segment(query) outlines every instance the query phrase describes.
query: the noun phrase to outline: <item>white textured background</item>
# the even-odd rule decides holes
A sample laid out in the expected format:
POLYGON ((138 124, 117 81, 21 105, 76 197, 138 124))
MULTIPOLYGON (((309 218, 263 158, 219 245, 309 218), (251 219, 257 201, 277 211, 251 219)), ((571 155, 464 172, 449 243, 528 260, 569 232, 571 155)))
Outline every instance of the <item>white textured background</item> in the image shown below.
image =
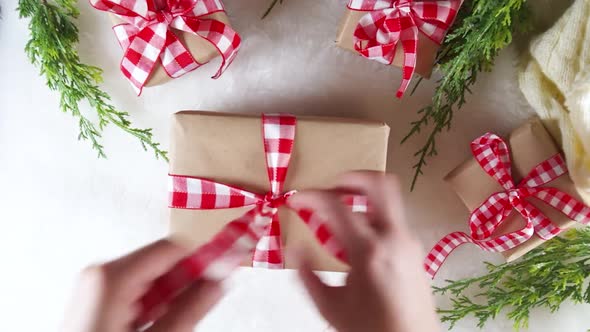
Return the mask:
MULTIPOLYGON (((110 159, 99 161, 87 142, 77 142, 77 123, 68 115, 59 113, 57 96, 46 88, 43 80, 22 53, 27 37, 27 22, 17 19, 16 0, 0 0, 3 16, 0 22, 0 311, 2 331, 56 331, 77 272, 90 263, 115 257, 166 234, 166 164, 143 152, 135 140, 112 127, 106 129, 103 140, 110 159)), ((168 120, 171 113, 184 108, 241 112, 286 111, 302 114, 326 114, 385 120, 392 128, 389 155, 389 170, 399 174, 409 186, 413 153, 422 141, 416 138, 403 147, 398 144, 419 107, 426 104, 433 91, 433 81, 423 83, 415 95, 400 101, 393 99, 400 77, 398 70, 367 61, 334 47, 336 29, 344 9, 344 0, 287 0, 264 21, 258 19, 270 0, 226 0, 226 6, 235 27, 245 38, 241 54, 222 78, 216 81, 208 79, 217 68, 212 64, 161 87, 146 89, 141 99, 136 97, 118 70, 121 52, 110 29, 107 16, 90 8, 86 1, 81 0, 80 53, 83 61, 105 68, 104 86, 120 109, 129 111, 136 126, 154 128, 155 137, 166 147, 168 143, 168 120)), ((412 226, 427 248, 449 231, 466 228, 467 213, 459 200, 440 179, 468 155, 468 142, 488 129, 506 134, 531 114, 515 83, 516 52, 510 48, 499 57, 494 73, 482 75, 467 106, 456 115, 452 131, 439 138, 440 156, 432 160, 416 191, 406 196, 412 226)), ((198 331, 326 331, 327 325, 316 313, 291 271, 268 271, 243 269, 232 280, 232 291, 201 325, 198 331)), ((530 331, 586 331, 590 326, 589 306, 565 305, 562 311, 551 316, 544 310, 533 312, 530 331)), ((482 259, 498 261, 498 257, 468 246, 457 251, 443 268, 438 280, 469 276, 483 272, 482 259)), ((531 1, 546 20, 560 12, 554 9, 548 0, 531 1)), ((501 319, 486 326, 486 331, 508 331, 511 323, 501 319)), ((469 319, 460 323, 454 331, 474 331, 474 320, 469 319)))

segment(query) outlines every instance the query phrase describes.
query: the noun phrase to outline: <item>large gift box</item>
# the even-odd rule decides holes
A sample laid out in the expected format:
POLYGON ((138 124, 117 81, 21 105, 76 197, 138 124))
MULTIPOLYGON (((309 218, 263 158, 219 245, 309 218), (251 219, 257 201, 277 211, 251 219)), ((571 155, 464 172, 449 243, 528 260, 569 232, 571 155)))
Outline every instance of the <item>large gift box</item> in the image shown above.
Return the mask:
MULTIPOLYGON (((174 115, 172 121, 172 136, 170 150, 170 174, 180 174, 184 176, 208 179, 256 193, 268 193, 270 186, 266 163, 261 118, 257 116, 195 111, 183 111, 174 115)), ((297 116, 293 150, 282 192, 329 187, 337 176, 343 172, 355 170, 385 171, 389 127, 383 123, 361 120, 297 116)), ((170 213, 171 237, 187 245, 196 247, 207 242, 230 221, 244 214, 250 207, 206 210, 171 208, 170 213)), ((278 212, 283 252, 289 253, 289 247, 303 248, 313 252, 313 267, 318 270, 345 271, 347 266, 329 253, 319 244, 316 238, 295 212, 286 207, 280 207, 278 212)), ((289 257, 285 257, 285 268, 294 267, 289 257)), ((252 266, 252 256, 244 260, 243 265, 252 266)))
MULTIPOLYGON (((560 152, 553 140, 538 118, 534 118, 512 132, 508 139, 512 164, 512 177, 517 184, 540 163, 554 156, 560 152)), ((477 161, 473 158, 454 169, 445 179, 451 186, 462 200, 471 212, 477 208, 493 194, 504 190, 496 180, 487 174, 477 161)), ((526 199, 537 208, 556 226, 562 230, 569 228, 576 223, 557 209, 534 197, 530 197, 526 199)), ((544 240, 535 233, 530 239, 514 248, 502 252, 508 262, 515 260, 534 248, 542 244, 544 240)), ((519 213, 513 213, 492 233, 491 238, 496 238, 503 234, 508 234, 522 229, 526 222, 519 213)), ((543 185, 543 187, 552 187, 568 194, 577 200, 582 201, 571 179, 567 173, 543 185)))

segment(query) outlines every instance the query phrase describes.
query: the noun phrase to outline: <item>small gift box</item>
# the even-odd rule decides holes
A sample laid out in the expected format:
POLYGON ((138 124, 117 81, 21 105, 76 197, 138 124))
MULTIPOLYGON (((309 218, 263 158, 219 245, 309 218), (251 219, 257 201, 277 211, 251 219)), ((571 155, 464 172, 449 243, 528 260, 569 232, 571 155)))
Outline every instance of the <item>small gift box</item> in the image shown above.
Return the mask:
POLYGON ((426 78, 430 77, 440 45, 453 22, 461 4, 462 0, 440 1, 390 0, 377 1, 371 0, 350 0, 348 6, 337 35, 336 43, 339 47, 358 53, 367 58, 386 64, 392 65, 403 69, 403 80, 396 96, 401 98, 406 90, 414 72, 426 78))
POLYGON ((218 78, 232 62, 238 51, 241 41, 240 37, 231 27, 227 16, 220 0, 199 0, 193 1, 171 0, 134 0, 130 1, 110 0, 89 0, 95 8, 110 13, 114 24, 113 30, 124 52, 120 67, 123 74, 130 82, 139 95, 144 86, 155 86, 181 76, 197 68, 215 58, 221 55, 222 63, 214 78, 218 78))
POLYGON ((293 267, 289 259, 282 256, 286 247, 305 248, 313 252, 313 267, 318 270, 345 271, 347 266, 335 256, 323 227, 309 222, 312 218, 306 211, 296 211, 285 205, 285 199, 296 190, 329 187, 336 176, 343 172, 355 170, 385 171, 389 127, 382 123, 360 120, 279 115, 253 116, 207 112, 185 111, 173 115, 170 153, 171 199, 170 221, 172 237, 188 245, 196 247, 207 243, 229 223, 260 204, 279 209, 266 233, 258 242, 254 254, 242 259, 243 265, 274 268, 293 267))
POLYGON ((457 247, 465 243, 472 243, 484 250, 502 253, 507 261, 513 261, 544 242, 577 223, 590 224, 590 208, 584 204, 567 172, 567 166, 559 150, 539 119, 534 118, 516 130, 509 136, 508 144, 498 136, 489 133, 480 137, 471 143, 471 147, 474 158, 465 162, 452 171, 445 179, 457 193, 471 213, 469 222, 470 235, 460 232, 451 233, 438 242, 426 258, 425 268, 433 276, 449 254, 457 247))

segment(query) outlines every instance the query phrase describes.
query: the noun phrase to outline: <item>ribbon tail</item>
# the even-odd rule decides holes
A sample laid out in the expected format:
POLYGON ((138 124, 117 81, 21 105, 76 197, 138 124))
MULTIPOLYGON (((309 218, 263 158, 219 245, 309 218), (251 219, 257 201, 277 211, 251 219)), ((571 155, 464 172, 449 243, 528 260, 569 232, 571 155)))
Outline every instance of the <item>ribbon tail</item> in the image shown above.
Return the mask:
MULTIPOLYGON (((308 227, 320 244, 331 254, 343 262, 347 263, 346 253, 343 246, 339 242, 333 235, 329 228, 326 221, 319 217, 319 215, 313 210, 304 208, 300 209, 289 207, 295 211, 308 227)), ((368 200, 366 196, 358 195, 344 195, 342 198, 342 202, 351 209, 352 212, 361 213, 366 213, 368 210, 368 200)))
POLYGON ((429 277, 433 279, 444 262, 451 253, 458 247, 466 243, 470 243, 478 246, 483 250, 490 252, 502 252, 513 248, 528 240, 532 237, 534 231, 532 227, 525 227, 524 229, 492 239, 482 241, 476 240, 463 232, 454 232, 444 237, 434 246, 426 257, 424 263, 424 267, 429 277))
POLYGON ((277 213, 272 217, 272 221, 265 235, 263 235, 257 243, 253 255, 252 266, 257 268, 280 269, 284 269, 284 261, 282 252, 280 223, 277 213))
MULTIPOLYGON (((406 28, 401 30, 400 34, 401 42, 404 52, 404 59, 402 71, 402 80, 396 94, 396 97, 401 99, 405 93, 410 83, 415 71, 416 65, 418 34, 419 32, 417 27, 412 23, 406 28)), ((401 19, 412 19, 404 17, 401 19)))
POLYGON ((552 223, 552 221, 535 206, 531 203, 524 199, 521 203, 522 207, 517 207, 516 209, 523 217, 529 223, 534 227, 535 234, 544 240, 549 240, 559 234, 562 230, 558 227, 552 223))
POLYGON ((323 248, 324 248, 335 257, 346 263, 347 259, 345 251, 337 240, 330 231, 325 221, 319 217, 317 213, 310 209, 303 208, 301 209, 295 209, 291 207, 305 223, 323 248))
POLYGON ((470 236, 463 232, 455 232, 447 235, 440 240, 430 251, 426 257, 424 263, 424 267, 427 274, 433 280, 440 268, 451 253, 458 247, 464 244, 469 243, 475 244, 479 246, 470 236))
POLYGON ((210 280, 222 280, 228 277, 254 249, 258 241, 263 235, 276 212, 275 208, 269 208, 262 205, 258 205, 237 219, 229 223, 211 240, 197 249, 194 253, 179 262, 167 273, 156 280, 151 289, 141 298, 142 312, 139 318, 148 317, 162 305, 170 302, 184 289, 194 282, 202 278, 210 280))

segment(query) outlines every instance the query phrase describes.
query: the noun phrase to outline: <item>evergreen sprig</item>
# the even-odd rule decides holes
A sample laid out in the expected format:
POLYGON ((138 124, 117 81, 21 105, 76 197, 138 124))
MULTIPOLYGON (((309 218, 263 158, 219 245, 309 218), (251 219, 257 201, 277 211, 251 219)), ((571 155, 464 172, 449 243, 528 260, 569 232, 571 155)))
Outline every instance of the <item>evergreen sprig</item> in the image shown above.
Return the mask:
POLYGON ((512 42, 513 34, 525 31, 530 27, 529 10, 526 4, 526 0, 465 0, 458 14, 455 24, 447 36, 439 52, 437 59, 437 64, 442 76, 435 90, 431 103, 418 111, 419 117, 416 121, 411 122, 411 129, 403 139, 402 144, 429 126, 433 127, 424 144, 414 155, 419 159, 413 167, 415 171, 411 187, 415 188, 418 177, 422 174, 428 158, 437 155, 436 137, 444 130, 449 130, 455 111, 461 108, 466 102, 466 94, 471 92, 470 88, 476 81, 478 73, 492 70, 495 58, 501 50, 512 42))
POLYGON ((495 319, 501 312, 506 312, 506 317, 513 321, 515 330, 528 327, 529 316, 533 308, 547 308, 552 312, 556 312, 564 302, 570 300, 576 303, 590 303, 590 288, 587 281, 590 277, 590 228, 569 230, 564 237, 555 238, 534 249, 516 262, 497 265, 487 263, 488 275, 455 281, 446 280, 449 284, 443 287, 435 287, 435 293, 444 294, 451 293, 451 309, 438 309, 443 322, 449 322, 452 328, 457 322, 472 314, 478 319, 478 327, 482 328, 490 319, 495 319), (464 295, 470 290, 477 290, 475 295, 464 295))
POLYGON ((30 39, 26 45, 25 50, 32 64, 40 68, 40 74, 45 76, 47 85, 50 89, 59 93, 61 110, 77 118, 80 130, 79 139, 89 140, 100 157, 106 157, 104 149, 99 140, 105 127, 109 124, 113 124, 137 138, 144 149, 151 148, 157 158, 167 159, 167 152, 160 149, 159 143, 154 142, 151 129, 141 129, 132 127, 128 113, 119 111, 111 104, 109 95, 100 89, 98 85, 102 80, 102 70, 97 67, 81 63, 77 50, 78 38, 78 29, 74 21, 79 15, 76 0, 56 0, 52 2, 45 0, 19 0, 18 11, 21 18, 29 18, 30 39), (96 112, 98 125, 94 123, 80 111, 80 103, 85 99, 96 112))
POLYGON ((272 0, 269 6, 262 16, 261 19, 263 19, 267 17, 276 5, 280 3, 281 5, 283 2, 283 0, 272 0))

